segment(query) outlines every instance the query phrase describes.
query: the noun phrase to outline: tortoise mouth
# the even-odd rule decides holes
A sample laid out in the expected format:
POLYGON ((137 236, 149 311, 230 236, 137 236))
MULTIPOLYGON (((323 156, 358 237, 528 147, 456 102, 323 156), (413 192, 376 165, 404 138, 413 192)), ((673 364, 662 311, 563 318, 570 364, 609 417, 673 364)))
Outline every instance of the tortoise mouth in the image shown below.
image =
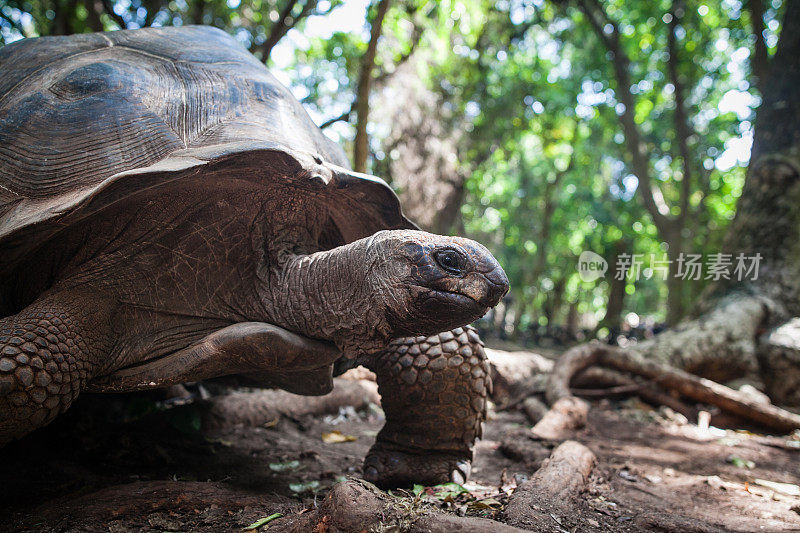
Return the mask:
POLYGON ((409 306, 402 316, 396 316, 393 322, 393 334, 397 337, 425 335, 430 335, 469 324, 486 314, 489 308, 463 293, 428 287, 414 284, 410 286, 413 295, 409 306))
POLYGON ((422 291, 417 304, 428 314, 443 321, 458 320, 464 320, 463 324, 459 323, 455 327, 468 323, 481 317, 489 311, 490 307, 463 293, 441 289, 433 289, 429 287, 417 286, 422 291))
POLYGON ((489 308, 470 296, 457 292, 438 289, 435 289, 430 291, 433 297, 441 299, 460 307, 468 308, 483 309, 485 313, 489 308))

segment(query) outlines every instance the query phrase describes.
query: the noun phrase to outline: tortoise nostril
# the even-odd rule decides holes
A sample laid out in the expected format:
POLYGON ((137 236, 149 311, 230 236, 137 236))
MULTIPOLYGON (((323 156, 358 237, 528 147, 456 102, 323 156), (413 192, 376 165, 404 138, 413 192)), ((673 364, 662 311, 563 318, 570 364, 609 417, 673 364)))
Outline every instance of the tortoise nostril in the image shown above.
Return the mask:
POLYGON ((488 281, 489 287, 487 291, 486 299, 485 304, 491 306, 496 305, 499 301, 509 290, 509 281, 503 269, 499 266, 489 272, 484 274, 485 279, 488 281))

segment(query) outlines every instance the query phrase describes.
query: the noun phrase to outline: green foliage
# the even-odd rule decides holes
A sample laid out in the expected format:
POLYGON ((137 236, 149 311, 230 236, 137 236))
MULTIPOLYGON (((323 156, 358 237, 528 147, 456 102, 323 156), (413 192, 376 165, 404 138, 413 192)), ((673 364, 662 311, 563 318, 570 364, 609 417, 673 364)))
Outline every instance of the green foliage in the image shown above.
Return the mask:
MULTIPOLYGON (((668 70, 668 41, 672 11, 684 9, 676 30, 677 70, 691 133, 686 140, 693 177, 688 196, 689 219, 684 230, 686 250, 696 253, 718 252, 743 186, 746 154, 737 161, 733 148, 748 144, 759 96, 752 79, 753 34, 750 13, 741 0, 716 2, 659 0, 651 1, 596 0, 619 30, 622 49, 629 58, 630 88, 618 87, 611 55, 576 2, 529 0, 397 0, 390 4, 378 49, 372 107, 381 107, 404 75, 396 75, 400 64, 411 65, 411 73, 439 105, 436 118, 454 145, 454 155, 463 184, 461 218, 453 229, 486 243, 499 258, 511 280, 513 291, 496 323, 512 334, 534 326, 562 324, 578 315, 588 327, 604 316, 610 278, 584 283, 576 271, 577 256, 588 249, 610 260, 619 243, 625 243, 627 252, 662 257, 666 249, 649 213, 643 208, 620 118, 620 91, 629 89, 635 99, 634 119, 642 134, 651 172, 670 217, 679 216, 684 173, 677 129, 675 86, 668 70)), ((0 32, 4 41, 43 34, 143 26, 196 23, 212 24, 232 33, 259 56, 265 54, 268 39, 283 23, 303 37, 291 39, 290 57, 281 59, 282 75, 318 123, 336 122, 325 132, 346 144, 353 138, 353 106, 360 64, 369 37, 368 8, 359 31, 303 33, 308 16, 326 16, 340 7, 341 1, 233 0, 111 0, 112 12, 95 10, 104 3, 97 0, 7 0, 0 8, 0 32), (279 14, 289 8, 290 20, 281 22, 279 14)), ((624 311, 663 320, 667 284, 657 276, 627 283, 624 311)), ((388 179, 392 148, 388 143, 393 124, 380 114, 370 113, 371 168, 388 179)), ((775 51, 782 0, 765 1, 764 38, 770 52, 775 51)), ((700 293, 705 282, 700 280, 686 291, 688 300, 700 293)))
POLYGON ((266 517, 261 518, 257 520, 243 529, 243 531, 256 530, 264 526, 270 522, 276 520, 284 515, 281 513, 274 513, 266 517))
MULTIPOLYGON (((507 330, 567 321, 570 305, 590 323, 603 317, 608 293, 608 278, 586 283, 577 276, 576 262, 581 250, 591 250, 610 260, 617 241, 629 242, 629 252, 662 260, 667 248, 639 199, 620 120, 620 110, 611 58, 581 12, 573 7, 541 2, 439 2, 424 20, 415 73, 442 102, 442 118, 451 130, 462 130, 457 155, 467 177, 462 229, 468 235, 485 242, 500 259, 511 279, 513 290, 505 322, 507 330)), ((677 32, 678 74, 687 96, 683 104, 693 133, 687 140, 693 174, 688 203, 693 215, 687 224, 686 249, 694 253, 717 252, 743 186, 745 161, 722 156, 734 141, 750 136, 758 95, 750 83, 750 58, 753 39, 748 13, 739 2, 733 0, 714 5, 688 1, 677 32)), ((631 60, 630 75, 636 100, 635 119, 643 134, 650 165, 672 217, 679 213, 683 171, 675 123, 675 88, 667 71, 670 1, 628 3, 621 1, 602 2, 609 16, 620 28, 622 46, 631 60)), ((663 320, 666 283, 658 275, 628 282, 625 310, 663 320)), ((352 102, 353 84, 338 82, 336 94, 323 97, 316 92, 330 74, 316 67, 331 59, 324 42, 297 52, 300 64, 313 64, 315 74, 306 78, 311 100, 327 102, 318 109, 322 117, 329 97, 352 102)), ((774 2, 765 15, 768 44, 774 48, 780 2, 774 2)), ((385 57, 402 45, 401 7, 393 9, 392 28, 400 37, 384 46, 385 57)), ((355 75, 344 57, 337 61, 338 77, 355 75)), ((699 280, 686 292, 689 299, 701 291, 706 280, 699 280)), ((351 48, 357 56, 364 37, 358 35, 351 48)), ((383 147, 373 139, 377 155, 383 147)), ((384 169, 377 159, 375 169, 384 169)))
POLYGON ((147 26, 177 26, 189 24, 203 24, 216 26, 236 36, 239 41, 258 55, 263 55, 262 47, 272 33, 281 23, 281 15, 287 13, 287 18, 282 23, 288 26, 302 28, 303 19, 315 15, 325 15, 341 4, 341 0, 115 0, 5 0, 0 7, 0 44, 21 38, 45 35, 81 33, 95 31, 106 31, 124 28, 132 29, 147 26))

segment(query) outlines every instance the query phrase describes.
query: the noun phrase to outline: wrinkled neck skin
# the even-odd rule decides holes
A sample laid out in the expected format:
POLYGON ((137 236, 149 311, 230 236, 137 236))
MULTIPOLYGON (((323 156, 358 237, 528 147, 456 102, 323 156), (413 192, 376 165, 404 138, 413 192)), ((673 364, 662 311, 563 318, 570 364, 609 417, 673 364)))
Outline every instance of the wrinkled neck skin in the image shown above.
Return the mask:
POLYGON ((310 337, 334 342, 348 358, 378 351, 385 348, 392 336, 386 315, 388 300, 396 293, 383 286, 389 279, 399 279, 386 270, 397 267, 389 250, 376 249, 371 237, 329 250, 304 255, 283 251, 278 254, 276 267, 270 271, 271 281, 264 285, 262 299, 268 307, 268 312, 277 325, 310 337))

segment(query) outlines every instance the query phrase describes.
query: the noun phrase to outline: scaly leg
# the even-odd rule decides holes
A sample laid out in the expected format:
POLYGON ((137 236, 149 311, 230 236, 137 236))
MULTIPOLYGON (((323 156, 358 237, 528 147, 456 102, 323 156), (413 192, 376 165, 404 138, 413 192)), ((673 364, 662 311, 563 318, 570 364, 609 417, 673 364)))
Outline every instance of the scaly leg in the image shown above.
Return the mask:
POLYGON ((41 298, 16 315, 0 319, 0 445, 26 434, 48 423, 70 406, 86 383, 112 341, 109 337, 107 307, 102 300, 85 295, 73 298, 69 293, 60 293, 41 298))
POLYGON ((491 387, 488 363, 480 338, 472 327, 468 326, 428 337, 403 338, 393 342, 389 348, 367 366, 376 373, 386 421, 364 463, 364 478, 382 487, 398 487, 418 483, 431 485, 451 481, 464 482, 469 476, 474 441, 481 435, 481 424, 485 418, 486 399, 491 387))

